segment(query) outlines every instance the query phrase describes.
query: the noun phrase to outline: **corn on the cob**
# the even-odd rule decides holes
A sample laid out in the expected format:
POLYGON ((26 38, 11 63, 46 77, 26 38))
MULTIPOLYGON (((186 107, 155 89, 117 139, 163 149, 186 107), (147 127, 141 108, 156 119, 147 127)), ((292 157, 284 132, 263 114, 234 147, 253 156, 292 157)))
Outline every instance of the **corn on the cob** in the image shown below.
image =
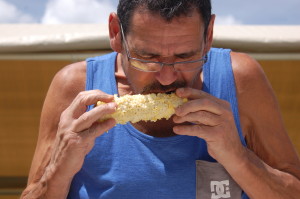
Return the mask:
MULTIPOLYGON (((113 114, 107 115, 99 121, 103 121, 109 118, 114 118, 118 124, 124 124, 130 121, 130 122, 135 123, 141 121, 141 120, 146 121, 152 121, 154 122, 158 120, 163 118, 168 119, 175 113, 175 109, 182 104, 188 100, 186 99, 180 98, 173 93, 169 94, 157 93, 159 94, 137 95, 127 95, 120 97, 114 96, 114 100, 117 104, 117 110, 113 114)), ((97 106, 104 104, 104 102, 98 101, 97 106)))

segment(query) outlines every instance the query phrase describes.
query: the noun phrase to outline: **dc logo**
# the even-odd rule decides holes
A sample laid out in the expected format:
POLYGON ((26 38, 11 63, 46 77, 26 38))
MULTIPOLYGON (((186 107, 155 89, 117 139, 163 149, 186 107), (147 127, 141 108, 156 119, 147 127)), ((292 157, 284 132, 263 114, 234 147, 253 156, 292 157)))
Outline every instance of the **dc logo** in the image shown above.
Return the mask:
POLYGON ((211 181, 210 186, 211 186, 211 190, 212 196, 211 194, 211 199, 223 199, 230 198, 229 181, 230 180, 226 180, 222 181, 211 181))

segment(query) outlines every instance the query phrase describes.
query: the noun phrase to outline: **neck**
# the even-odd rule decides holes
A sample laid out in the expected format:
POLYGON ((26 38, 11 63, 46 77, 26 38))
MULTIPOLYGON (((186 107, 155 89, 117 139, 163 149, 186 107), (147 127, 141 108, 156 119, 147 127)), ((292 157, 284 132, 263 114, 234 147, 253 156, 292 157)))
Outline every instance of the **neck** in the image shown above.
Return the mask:
POLYGON ((171 119, 167 120, 163 119, 155 122, 145 122, 143 121, 132 124, 136 129, 148 135, 156 137, 169 137, 177 135, 173 132, 173 126, 175 125, 171 119))

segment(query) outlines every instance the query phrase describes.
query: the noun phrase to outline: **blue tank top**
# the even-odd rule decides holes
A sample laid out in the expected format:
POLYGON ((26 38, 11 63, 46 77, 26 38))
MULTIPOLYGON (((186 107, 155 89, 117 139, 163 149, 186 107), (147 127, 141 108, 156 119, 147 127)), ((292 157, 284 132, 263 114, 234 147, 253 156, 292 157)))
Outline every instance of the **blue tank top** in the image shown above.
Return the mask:
MULTIPOLYGON (((196 197, 195 185, 196 183, 196 160, 216 161, 208 154, 205 141, 199 138, 179 135, 171 137, 161 138, 150 136, 143 133, 134 128, 130 123, 123 125, 117 125, 106 133, 96 139, 94 147, 86 157, 82 168, 74 177, 71 185, 68 197, 70 199, 112 199, 116 198, 129 199, 137 198, 150 199, 188 199, 196 197)), ((230 50, 220 49, 211 49, 208 55, 208 60, 203 69, 204 81, 203 86, 203 90, 221 99, 227 100, 231 105, 241 142, 245 145, 240 125, 234 80, 232 71, 230 55, 230 50)), ((114 52, 106 55, 87 59, 87 71, 86 90, 99 89, 110 94, 117 94, 118 92, 115 76, 115 66, 117 53, 114 52)))

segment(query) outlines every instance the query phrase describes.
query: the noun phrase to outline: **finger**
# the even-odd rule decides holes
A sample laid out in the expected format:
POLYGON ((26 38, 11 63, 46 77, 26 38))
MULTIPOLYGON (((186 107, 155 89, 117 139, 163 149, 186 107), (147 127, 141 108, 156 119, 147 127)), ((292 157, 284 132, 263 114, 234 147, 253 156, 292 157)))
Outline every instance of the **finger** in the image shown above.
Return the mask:
POLYGON ((221 120, 220 116, 216 114, 211 113, 206 111, 199 111, 192 113, 188 113, 188 114, 182 117, 174 115, 173 120, 175 123, 181 123, 188 122, 210 126, 216 126, 220 124, 221 120))
POLYGON ((71 105, 77 106, 79 105, 83 105, 85 106, 94 104, 98 101, 109 102, 113 100, 113 95, 110 95, 103 92, 99 90, 91 90, 89 91, 83 91, 78 94, 74 100, 71 105))
POLYGON ((94 90, 90 91, 84 91, 79 93, 73 101, 70 106, 69 109, 70 112, 74 118, 78 118, 81 114, 85 112, 87 108, 87 106, 92 105, 97 103, 97 101, 102 101, 107 103, 112 101, 113 100, 113 96, 111 95, 109 95, 99 90, 94 90))
POLYGON ((111 118, 111 119, 106 120, 102 122, 95 122, 88 130, 81 133, 80 133, 82 137, 84 137, 95 138, 100 136, 104 133, 111 129, 112 128, 116 125, 116 121, 115 120, 111 118))
POLYGON ((196 125, 190 124, 192 125, 178 125, 173 127, 173 132, 179 135, 195 136, 203 139, 206 140, 208 136, 207 136, 209 128, 211 128, 212 127, 207 127, 204 125, 196 125))
POLYGON ((109 102, 111 103, 104 104, 100 106, 98 106, 91 110, 81 115, 78 119, 74 121, 74 125, 72 130, 75 132, 79 132, 89 128, 97 121, 102 117, 108 114, 110 114, 116 111, 117 104, 113 102, 109 102))
POLYGON ((177 108, 175 113, 180 116, 184 116, 186 114, 190 112, 194 112, 202 110, 214 113, 214 114, 221 115, 222 112, 223 100, 217 98, 207 93, 200 90, 189 88, 180 88, 176 90, 176 93, 179 97, 192 99, 184 104, 177 108))
POLYGON ((182 98, 194 99, 203 98, 207 98, 213 101, 217 99, 219 99, 201 90, 191 88, 187 87, 184 88, 178 88, 176 91, 176 95, 182 98))
POLYGON ((183 104, 177 108, 175 110, 175 114, 182 117, 190 113, 194 113, 200 111, 204 111, 212 113, 217 115, 221 115, 223 110, 221 106, 217 103, 207 98, 201 98, 197 99, 191 100, 183 104))

